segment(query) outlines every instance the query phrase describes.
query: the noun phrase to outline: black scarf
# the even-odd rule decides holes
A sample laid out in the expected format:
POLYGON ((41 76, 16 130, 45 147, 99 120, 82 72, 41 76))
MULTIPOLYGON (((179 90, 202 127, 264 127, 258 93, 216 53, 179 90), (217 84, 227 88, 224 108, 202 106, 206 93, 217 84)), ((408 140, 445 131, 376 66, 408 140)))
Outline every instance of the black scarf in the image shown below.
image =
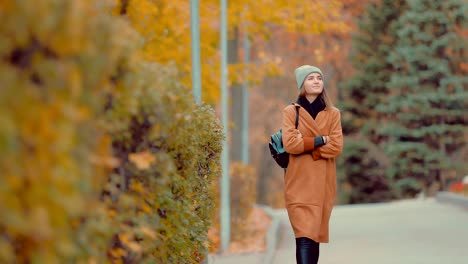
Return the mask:
POLYGON ((305 96, 301 97, 299 97, 297 103, 300 105, 315 119, 318 113, 324 109, 326 105, 324 99, 323 101, 322 95, 320 95, 311 103, 309 103, 309 102, 305 96))

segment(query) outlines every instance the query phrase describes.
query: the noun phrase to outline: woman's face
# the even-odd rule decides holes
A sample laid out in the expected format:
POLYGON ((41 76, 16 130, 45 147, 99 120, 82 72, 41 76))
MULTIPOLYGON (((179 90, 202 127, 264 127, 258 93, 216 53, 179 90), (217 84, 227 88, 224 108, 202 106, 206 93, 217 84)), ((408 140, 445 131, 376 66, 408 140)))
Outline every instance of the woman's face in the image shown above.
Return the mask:
POLYGON ((323 89, 323 81, 321 75, 318 73, 310 73, 305 79, 304 84, 305 94, 308 95, 318 95, 322 93, 323 89))

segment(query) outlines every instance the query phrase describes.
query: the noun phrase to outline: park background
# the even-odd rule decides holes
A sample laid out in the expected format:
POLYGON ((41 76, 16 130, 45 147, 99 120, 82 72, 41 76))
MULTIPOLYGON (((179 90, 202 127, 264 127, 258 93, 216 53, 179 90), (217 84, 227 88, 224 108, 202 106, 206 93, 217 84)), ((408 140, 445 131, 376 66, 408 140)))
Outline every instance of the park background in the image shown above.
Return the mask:
POLYGON ((7 263, 104 263, 197 263, 204 260, 207 248, 212 253, 220 250, 220 202, 221 154, 224 139, 229 145, 230 208, 231 241, 241 240, 253 232, 247 221, 255 212, 256 205, 283 208, 283 172, 269 155, 268 144, 270 135, 280 127, 282 108, 297 98, 293 69, 302 64, 317 65, 325 73, 325 84, 341 114, 345 141, 343 153, 338 161, 338 204, 373 203, 418 197, 430 197, 447 190, 467 195, 468 187, 460 182, 467 173, 467 101, 468 67, 466 53, 468 2, 461 0, 431 1, 425 0, 389 1, 381 0, 281 1, 227 1, 229 115, 227 133, 223 133, 221 100, 220 1, 203 1, 199 4, 201 63, 201 105, 193 101, 190 1, 112 0, 100 1, 28 0, 0 1, 0 127, 0 215, 0 261, 7 263))

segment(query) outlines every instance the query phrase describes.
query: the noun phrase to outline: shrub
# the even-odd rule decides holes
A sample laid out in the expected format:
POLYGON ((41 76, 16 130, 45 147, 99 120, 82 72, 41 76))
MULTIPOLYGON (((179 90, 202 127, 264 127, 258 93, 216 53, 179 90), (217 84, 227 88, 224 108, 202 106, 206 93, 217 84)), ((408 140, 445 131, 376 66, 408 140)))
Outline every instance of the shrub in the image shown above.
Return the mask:
POLYGON ((135 54, 141 39, 122 18, 112 17, 110 1, 82 1, 40 0, 31 5, 30 1, 0 1, 0 81, 2 85, 0 92, 0 169, 0 263, 135 263, 140 262, 163 263, 193 263, 201 260, 207 238, 207 230, 213 202, 212 191, 208 187, 219 171, 219 158, 222 137, 221 128, 212 108, 205 105, 194 105, 190 88, 181 86, 174 77, 176 70, 144 62, 135 54))
POLYGON ((116 62, 122 54, 122 47, 118 43, 118 22, 114 23, 103 11, 103 2, 96 3, 89 1, 57 1, 47 0, 32 2, 19 0, 0 2, 0 81, 2 85, 0 92, 0 172, 0 263, 78 263, 95 261, 100 263, 104 262, 107 243, 112 233, 104 206, 98 199, 109 168, 113 163, 109 150, 110 139, 96 121, 102 108, 102 91, 110 88, 110 79, 116 68, 116 62), (103 12, 99 17, 94 14, 103 12))
MULTIPOLYGON (((139 82, 112 96, 112 105, 107 113, 106 127, 112 136, 114 155, 119 158, 120 164, 110 179, 106 195, 109 206, 118 212, 120 227, 118 233, 126 236, 116 238, 110 254, 115 258, 122 258, 128 262, 151 260, 160 263, 194 263, 201 260, 200 253, 205 250, 210 216, 214 205, 210 183, 219 173, 219 156, 221 151, 222 129, 211 107, 204 105, 198 106, 193 103, 190 89, 180 85, 174 77, 176 71, 154 64, 141 64, 125 70, 138 76, 139 82), (126 252, 123 256, 118 252, 126 252)), ((123 76, 118 81, 117 86, 124 85, 133 75, 123 76)))
POLYGON ((468 183, 458 182, 454 183, 450 186, 450 192, 451 192, 459 194, 466 196, 468 196, 468 183))

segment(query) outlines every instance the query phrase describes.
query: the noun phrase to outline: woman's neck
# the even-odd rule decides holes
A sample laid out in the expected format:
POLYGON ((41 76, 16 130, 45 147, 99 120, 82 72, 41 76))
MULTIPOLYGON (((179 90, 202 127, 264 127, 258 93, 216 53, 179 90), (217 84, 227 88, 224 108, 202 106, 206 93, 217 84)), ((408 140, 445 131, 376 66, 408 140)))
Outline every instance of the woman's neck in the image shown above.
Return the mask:
POLYGON ((318 96, 319 95, 315 95, 311 94, 313 95, 307 95, 305 96, 306 98, 309 102, 310 103, 312 103, 314 100, 315 102, 315 100, 318 96))

